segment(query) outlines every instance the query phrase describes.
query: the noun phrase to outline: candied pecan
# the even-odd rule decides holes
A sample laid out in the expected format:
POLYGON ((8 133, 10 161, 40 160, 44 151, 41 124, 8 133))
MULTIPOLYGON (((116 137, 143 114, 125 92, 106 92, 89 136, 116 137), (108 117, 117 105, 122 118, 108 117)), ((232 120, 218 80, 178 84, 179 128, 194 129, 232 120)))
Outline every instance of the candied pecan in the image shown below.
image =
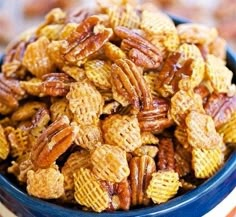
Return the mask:
POLYGON ((42 168, 46 168, 50 166, 55 160, 69 148, 73 141, 74 134, 73 129, 69 124, 69 120, 66 116, 62 116, 61 118, 51 124, 38 138, 36 142, 33 147, 32 152, 31 159, 33 163, 36 167, 42 168))
POLYGON ((236 95, 235 95, 231 97, 227 96, 227 94, 221 93, 213 93, 208 99, 204 107, 206 114, 210 115, 213 119, 215 123, 216 128, 230 120, 231 116, 235 111, 236 113, 236 95))
POLYGON ((112 35, 113 31, 109 28, 104 28, 106 27, 101 24, 100 24, 102 20, 99 16, 91 16, 87 18, 83 21, 83 22, 79 24, 75 31, 67 38, 67 46, 65 50, 61 52, 63 52, 65 60, 73 64, 77 63, 78 64, 90 55, 94 53, 100 49, 109 39, 112 35))
POLYGON ((162 62, 163 58, 162 59, 161 51, 151 43, 139 35, 125 27, 121 26, 119 26, 115 28, 115 32, 122 40, 121 48, 130 50, 128 55, 131 60, 138 66, 141 66, 145 68, 158 68, 162 62))
POLYGON ((191 59, 186 60, 182 67, 178 64, 178 61, 182 54, 178 53, 174 53, 168 57, 161 71, 158 75, 156 79, 156 85, 155 89, 164 97, 168 97, 173 95, 174 93, 178 91, 179 87, 178 88, 179 81, 186 78, 191 76, 192 72, 191 67, 193 60, 191 59))
POLYGON ((148 109, 146 110, 144 109, 139 112, 137 116, 141 130, 145 132, 149 132, 158 133, 162 131, 166 128, 170 127, 173 123, 173 121, 172 120, 168 118, 168 111, 170 107, 170 104, 166 99, 162 98, 155 98, 154 100, 153 98, 152 109, 148 109))
POLYGON ((5 105, 11 108, 12 110, 18 107, 19 104, 18 101, 23 98, 25 93, 23 89, 20 86, 20 84, 18 80, 7 78, 2 74, 0 74, 0 103, 5 105))
POLYGON ((159 145, 158 160, 157 165, 158 169, 163 170, 173 170, 175 169, 174 146, 171 138, 163 138, 161 139, 160 140, 159 145))
POLYGON ((50 73, 42 76, 42 80, 43 80, 41 87, 40 85, 41 90, 45 95, 54 96, 66 96, 66 95, 69 91, 70 87, 70 83, 74 81, 70 76, 64 73, 50 73))
POLYGON ((149 205, 151 201, 150 200, 147 196, 146 191, 152 176, 152 173, 156 171, 156 166, 154 160, 150 157, 146 155, 144 155, 144 156, 132 158, 129 163, 130 171, 130 176, 131 196, 131 202, 132 206, 143 205, 149 205))
POLYGON ((114 86, 118 93, 128 99, 131 104, 137 109, 140 110, 140 108, 148 109, 153 106, 152 105, 152 96, 150 91, 147 86, 146 82, 142 74, 137 67, 133 62, 127 59, 120 59, 116 61, 116 63, 112 65, 111 80, 114 85, 114 86))

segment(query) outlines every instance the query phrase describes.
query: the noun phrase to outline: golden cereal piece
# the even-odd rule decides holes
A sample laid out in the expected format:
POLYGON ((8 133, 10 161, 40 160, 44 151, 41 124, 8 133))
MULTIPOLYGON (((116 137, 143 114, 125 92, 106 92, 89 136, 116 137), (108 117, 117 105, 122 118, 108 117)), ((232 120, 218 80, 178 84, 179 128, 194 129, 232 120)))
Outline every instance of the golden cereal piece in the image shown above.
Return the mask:
POLYGON ((90 157, 90 153, 86 151, 80 151, 82 152, 77 151, 73 153, 71 153, 61 170, 61 172, 64 177, 64 187, 65 193, 62 198, 65 202, 66 201, 70 202, 74 200, 74 179, 73 174, 77 172, 80 168, 89 168, 93 165, 91 165, 90 157))
POLYGON ((190 145, 188 141, 188 137, 186 128, 181 126, 177 126, 174 132, 174 135, 178 141, 184 148, 188 148, 190 145))
POLYGON ((232 71, 231 71, 225 66, 225 62, 218 58, 212 55, 207 55, 206 64, 206 76, 209 80, 213 88, 216 92, 221 92, 226 93, 228 92, 230 88, 233 75, 232 71))
POLYGON ((44 36, 50 40, 50 41, 53 40, 58 40, 59 38, 60 33, 63 27, 63 25, 61 24, 53 24, 51 25, 46 25, 45 27, 41 28, 37 31, 37 36, 41 37, 44 36))
POLYGON ((77 23, 67 23, 60 32, 59 35, 59 40, 66 40, 72 33, 73 32, 75 31, 78 25, 77 23))
POLYGON ((126 55, 124 51, 120 48, 114 44, 110 42, 106 42, 108 43, 105 43, 103 47, 105 55, 111 60, 114 62, 119 59, 127 58, 126 57, 126 55))
POLYGON ((209 116, 205 114, 202 114, 196 111, 192 111, 187 115, 186 119, 187 133, 188 137, 188 141, 191 146, 195 148, 200 148, 213 149, 217 147, 221 144, 222 140, 222 137, 216 132, 215 125, 213 119, 209 116))
POLYGON ((146 155, 151 157, 154 158, 155 158, 158 152, 158 150, 157 146, 149 145, 143 145, 139 147, 132 152, 132 155, 141 157, 142 156, 146 155))
POLYGON ((52 72, 54 68, 54 66, 48 55, 47 48, 50 42, 49 41, 44 35, 43 37, 41 37, 36 41, 27 46, 24 56, 23 61, 23 65, 34 75, 39 78, 40 78, 45 74, 52 72))
POLYGON ((142 132, 141 135, 142 145, 158 145, 159 141, 159 139, 151 133, 149 132, 142 132))
POLYGON ((94 175, 89 169, 84 168, 80 168, 79 171, 74 174, 74 178, 75 192, 74 196, 77 202, 81 205, 83 205, 97 212, 101 212, 106 209, 107 209, 109 205, 110 199, 108 192, 102 187, 101 183, 94 175))
POLYGON ((171 99, 171 105, 170 114, 174 121, 179 125, 183 124, 186 116, 190 111, 198 111, 202 113, 204 113, 203 105, 202 104, 202 100, 200 96, 200 95, 193 93, 195 92, 189 91, 179 90, 171 99))
POLYGON ((111 65, 109 62, 100 60, 90 60, 92 61, 87 61, 84 66, 85 68, 85 73, 91 82, 97 87, 104 90, 111 89, 111 85, 110 81, 111 77, 111 65))
POLYGON ((118 114, 109 117, 104 121, 102 126, 103 134, 106 143, 116 146, 120 147, 123 151, 129 152, 133 151, 140 146, 141 146, 142 142, 140 132, 140 130, 137 118, 134 116, 128 116, 126 115, 122 116, 118 114))
POLYGON ((167 35, 163 41, 164 46, 166 47, 169 52, 175 52, 179 46, 180 42, 179 37, 176 30, 172 30, 174 31, 170 34, 167 34, 167 35))
POLYGON ((50 108, 51 120, 54 121, 59 118, 65 115, 70 119, 68 120, 72 120, 73 116, 73 115, 70 110, 69 107, 69 101, 67 99, 63 98, 64 99, 60 99, 51 104, 50 108))
POLYGON ((74 79, 76 81, 81 81, 85 79, 86 77, 85 70, 76 66, 68 66, 66 65, 62 67, 62 71, 63 71, 68 75, 74 79))
POLYGON ((32 144, 29 143, 29 134, 27 131, 21 130, 19 127, 8 134, 8 139, 10 144, 11 154, 12 157, 19 157, 23 155, 24 153, 29 152, 32 144))
POLYGON ((161 170, 152 174, 152 178, 146 192, 148 197, 152 199, 153 202, 158 204, 163 203, 167 201, 174 196, 175 196, 178 190, 180 185, 179 178, 177 173, 171 170, 170 171, 166 170, 162 171, 161 170))
POLYGON ((44 93, 42 93, 40 88, 42 84, 42 80, 38 78, 33 78, 27 81, 20 81, 20 85, 22 89, 23 89, 30 95, 42 97, 44 96, 44 93))
POLYGON ((75 137, 75 144, 85 149, 92 150, 101 145, 103 141, 102 134, 100 127, 96 125, 79 125, 78 127, 78 131, 75 137))
POLYGON ((181 43, 187 43, 192 44, 190 43, 197 44, 208 44, 212 42, 218 35, 217 29, 208 27, 206 25, 191 23, 184 23, 186 24, 181 24, 177 26, 177 29, 181 43))
MULTIPOLYGON (((29 170, 33 170, 35 169, 33 163, 32 165, 32 161, 29 159, 27 159, 21 162, 19 162, 19 175, 18 173, 17 178, 20 182, 25 183, 27 182, 27 174, 29 170)), ((29 153, 27 157, 31 156, 30 155, 29 153)))
POLYGON ((145 76, 143 76, 152 94, 152 96, 157 97, 161 95, 157 92, 155 87, 157 78, 159 73, 155 72, 151 72, 153 71, 149 72, 145 74, 143 75, 145 76))
POLYGON ((27 190, 28 194, 39 198, 48 199, 54 199, 58 198, 63 195, 64 191, 64 179, 63 175, 59 172, 58 166, 54 166, 46 169, 39 169, 35 171, 31 170, 30 169, 27 173, 27 190))
POLYGON ((232 114, 230 120, 228 121, 217 129, 218 133, 221 133, 219 134, 223 135, 223 141, 226 143, 236 143, 236 112, 232 114))
POLYGON ((10 152, 10 145, 8 143, 7 139, 5 135, 4 130, 1 124, 0 126, 0 159, 5 160, 8 156, 10 152))
POLYGON ((138 11, 133 7, 128 4, 127 4, 123 6, 114 6, 107 9, 107 13, 109 17, 109 22, 112 28, 114 28, 117 26, 122 26, 126 27, 130 29, 134 29, 139 27, 140 23, 140 16, 138 15, 138 11))
POLYGON ((194 170, 195 176, 197 178, 208 178, 210 177, 217 172, 222 165, 224 161, 224 155, 221 149, 222 148, 216 147, 218 148, 211 149, 197 148, 193 148, 192 155, 192 166, 194 170))
POLYGON ((102 114, 109 114, 109 115, 114 113, 117 112, 120 106, 120 105, 121 104, 116 101, 111 101, 104 105, 102 114))
POLYGON ((32 118, 40 108, 45 108, 46 106, 46 104, 42 102, 34 101, 30 101, 32 102, 28 102, 19 107, 12 115, 11 119, 14 121, 23 121, 32 118))
POLYGON ((116 182, 120 182, 129 175, 130 171, 128 165, 128 163, 126 157, 126 152, 124 151, 120 148, 116 146, 105 144, 96 148, 94 151, 91 156, 91 162, 93 166, 92 170, 95 175, 96 176, 100 179, 106 181, 116 182))
POLYGON ((87 81, 82 81, 84 82, 76 82, 72 84, 71 85, 70 90, 66 97, 69 101, 69 107, 71 111, 74 115, 74 120, 79 124, 85 125, 93 124, 97 123, 99 119, 100 114, 102 113, 102 109, 104 104, 104 100, 99 92, 91 83, 87 81))
POLYGON ((192 73, 189 80, 190 80, 191 89, 192 88, 193 88, 197 86, 203 81, 205 74, 205 63, 203 59, 201 58, 196 58, 198 59, 194 59, 191 65, 192 73))

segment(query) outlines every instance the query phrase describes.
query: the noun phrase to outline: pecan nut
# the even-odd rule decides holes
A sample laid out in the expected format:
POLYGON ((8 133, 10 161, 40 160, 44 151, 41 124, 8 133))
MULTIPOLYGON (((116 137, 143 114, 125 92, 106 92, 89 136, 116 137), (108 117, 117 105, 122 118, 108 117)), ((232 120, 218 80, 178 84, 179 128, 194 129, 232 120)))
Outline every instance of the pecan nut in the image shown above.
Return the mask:
POLYGON ((2 73, 0 76, 0 103, 5 105, 11 108, 12 110, 18 107, 19 104, 18 101, 23 98, 25 94, 24 90, 20 87, 20 84, 18 80, 8 78, 8 80, 2 73))
POLYGON ((118 93, 128 99, 130 103, 131 104, 139 111, 141 107, 145 109, 149 109, 152 105, 152 97, 151 93, 141 72, 133 62, 128 59, 120 59, 116 61, 116 63, 112 65, 111 80, 114 85, 115 88, 118 93))
POLYGON ((157 166, 159 170, 174 170, 175 168, 175 160, 174 156, 175 152, 174 151, 174 146, 171 138, 162 138, 159 143, 159 147, 158 158, 157 166))
POLYGON ((213 93, 208 99, 206 103, 204 108, 206 112, 206 114, 210 115, 213 119, 215 123, 216 128, 230 120, 231 116, 235 111, 236 113, 236 96, 229 97, 227 94, 222 93, 216 94, 218 93, 213 93))
POLYGON ((50 125, 38 138, 36 142, 33 147, 32 152, 31 159, 33 163, 36 167, 43 168, 47 168, 62 154, 69 148, 73 141, 73 128, 69 125, 69 121, 67 117, 65 115, 50 125))
POLYGON ((146 192, 148 186, 152 176, 152 173, 156 171, 156 166, 154 160, 150 157, 146 155, 144 155, 140 157, 135 157, 131 159, 129 163, 130 169, 130 176, 131 196, 131 202, 132 206, 143 205, 147 205, 151 202, 149 198, 147 197, 146 192))
POLYGON ((99 50, 109 39, 112 35, 113 33, 112 29, 108 28, 106 28, 101 24, 100 24, 102 20, 99 16, 91 16, 87 18, 86 18, 83 22, 79 24, 75 31, 67 38, 67 45, 68 45, 64 51, 62 51, 64 55, 65 60, 72 64, 79 63, 92 54, 99 50))
POLYGON ((168 111, 170 107, 169 102, 163 98, 155 98, 154 100, 153 98, 152 108, 150 109, 144 109, 138 113, 137 118, 138 116, 139 125, 142 131, 147 132, 159 133, 160 132, 169 127, 173 124, 173 122, 168 116, 168 111))
POLYGON ((41 87, 40 85, 41 90, 45 95, 54 96, 66 96, 66 95, 69 91, 70 87, 70 83, 74 81, 73 80, 71 77, 64 73, 48 73, 50 74, 45 74, 42 78, 43 81, 41 87))
POLYGON ((115 28, 115 32, 117 36, 119 36, 122 40, 121 48, 125 49, 125 50, 129 49, 129 53, 128 55, 131 60, 138 66, 140 66, 146 68, 158 68, 162 62, 163 58, 162 59, 161 51, 151 43, 139 35, 125 27, 121 26, 119 26, 115 28))

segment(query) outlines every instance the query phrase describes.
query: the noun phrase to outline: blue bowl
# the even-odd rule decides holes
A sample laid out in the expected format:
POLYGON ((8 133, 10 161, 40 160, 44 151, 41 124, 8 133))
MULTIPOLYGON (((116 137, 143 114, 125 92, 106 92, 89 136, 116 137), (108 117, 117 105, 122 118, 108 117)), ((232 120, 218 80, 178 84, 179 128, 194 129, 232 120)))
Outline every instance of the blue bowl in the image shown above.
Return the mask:
MULTIPOLYGON (((80 216, 89 217, 138 217, 136 216, 145 217, 153 216, 166 217, 181 217, 185 216, 198 217, 203 215, 215 207, 219 203, 233 190, 236 185, 236 150, 230 156, 221 169, 212 177, 195 189, 173 199, 164 204, 143 208, 135 209, 128 211, 118 211, 106 213, 101 213, 87 212, 70 208, 63 207, 52 203, 29 196, 7 177, 0 174, 0 201, 1 201, 19 216, 30 217, 76 217, 80 216)), ((228 47, 227 52, 227 65, 234 73, 234 83, 236 83, 236 57, 232 50, 228 47)), ((187 21, 176 17, 172 17, 176 24, 183 23, 187 21)))

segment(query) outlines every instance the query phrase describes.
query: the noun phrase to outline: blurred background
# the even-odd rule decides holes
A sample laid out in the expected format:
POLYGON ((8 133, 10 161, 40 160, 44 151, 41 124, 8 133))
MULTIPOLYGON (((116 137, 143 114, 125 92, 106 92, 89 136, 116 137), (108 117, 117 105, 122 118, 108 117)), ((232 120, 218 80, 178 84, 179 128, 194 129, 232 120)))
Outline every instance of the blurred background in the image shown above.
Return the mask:
MULTIPOLYGON (((230 45, 236 52, 236 0, 153 0, 143 1, 139 0, 138 3, 147 3, 151 2, 161 9, 171 14, 187 18, 195 22, 206 24, 210 26, 216 26, 221 36, 225 38, 230 45)), ((3 52, 6 44, 21 32, 33 26, 35 26, 42 22, 46 13, 50 11, 52 8, 59 7, 63 9, 68 10, 76 6, 92 6, 96 2, 92 0, 39 0, 41 1, 33 0, 0 0, 0 52, 3 52)))

